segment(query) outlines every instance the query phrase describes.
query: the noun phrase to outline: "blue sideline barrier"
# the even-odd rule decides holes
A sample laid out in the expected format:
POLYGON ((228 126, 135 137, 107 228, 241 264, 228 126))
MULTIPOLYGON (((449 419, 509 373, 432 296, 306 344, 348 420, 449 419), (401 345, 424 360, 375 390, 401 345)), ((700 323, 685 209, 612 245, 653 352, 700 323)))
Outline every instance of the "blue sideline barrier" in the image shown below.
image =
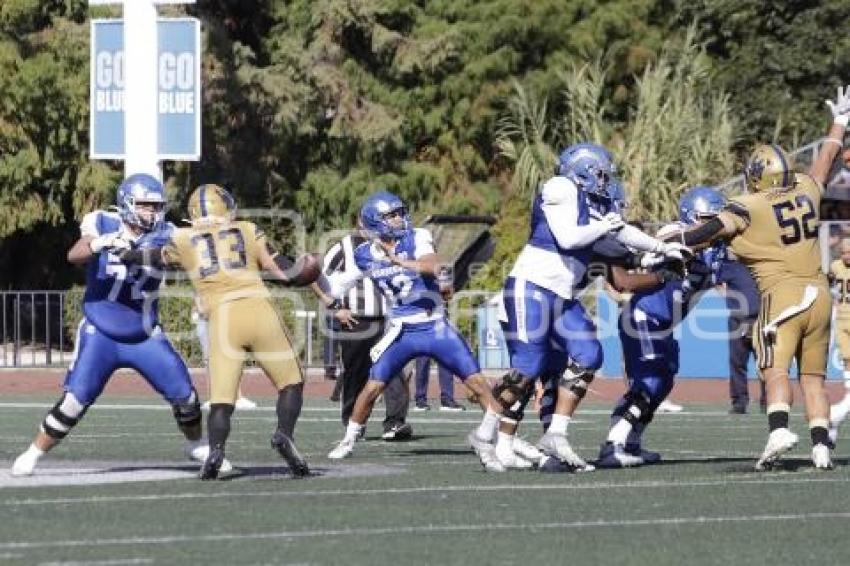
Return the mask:
MULTIPOLYGON (((716 290, 705 294, 677 331, 681 352, 679 378, 728 378, 728 317, 724 299, 716 290)), ((478 309, 478 359, 483 369, 508 368, 509 360, 504 339, 498 320, 496 307, 489 305, 478 309)), ((604 377, 618 377, 622 375, 622 356, 616 324, 617 303, 605 293, 599 293, 598 300, 599 337, 603 347, 605 360, 600 373, 604 377)), ((840 379, 842 372, 841 359, 833 340, 830 347, 828 379, 840 379)), ((749 378, 756 378, 754 363, 751 357, 749 365, 749 378)))

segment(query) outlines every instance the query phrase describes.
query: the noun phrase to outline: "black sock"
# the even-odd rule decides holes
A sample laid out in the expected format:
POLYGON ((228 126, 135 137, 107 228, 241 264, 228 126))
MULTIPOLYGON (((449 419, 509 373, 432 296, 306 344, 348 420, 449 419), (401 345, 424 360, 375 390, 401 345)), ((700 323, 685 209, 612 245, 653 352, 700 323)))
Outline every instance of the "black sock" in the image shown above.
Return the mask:
POLYGON ((789 412, 780 410, 781 411, 774 411, 768 414, 768 419, 769 429, 770 433, 779 428, 787 428, 789 420, 789 412))
POLYGON ((279 391, 278 399, 276 405, 276 410, 278 421, 278 429, 292 439, 294 436, 294 430, 296 422, 300 414, 303 402, 303 382, 296 384, 287 386, 279 391))
POLYGON ((217 403, 211 405, 207 423, 209 444, 211 449, 223 449, 230 432, 230 419, 235 407, 231 404, 217 403))
POLYGON ((828 445, 829 443, 828 432, 826 427, 819 426, 815 426, 810 429, 811 438, 813 446, 820 444, 828 445))

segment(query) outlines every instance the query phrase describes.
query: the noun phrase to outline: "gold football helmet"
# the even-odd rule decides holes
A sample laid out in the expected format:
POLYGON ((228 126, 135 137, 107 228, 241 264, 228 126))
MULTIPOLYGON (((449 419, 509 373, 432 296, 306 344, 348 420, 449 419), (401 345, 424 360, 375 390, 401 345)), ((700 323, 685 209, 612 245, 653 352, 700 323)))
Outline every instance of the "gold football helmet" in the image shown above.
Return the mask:
POLYGON ((236 209, 235 201, 230 193, 222 187, 214 184, 206 184, 198 186, 190 197, 188 207, 190 220, 194 223, 199 221, 208 223, 227 222, 233 219, 236 209))
POLYGON ((744 172, 747 187, 750 192, 760 192, 792 185, 794 181, 794 166, 792 158, 779 146, 775 144, 764 144, 756 147, 748 159, 744 172))

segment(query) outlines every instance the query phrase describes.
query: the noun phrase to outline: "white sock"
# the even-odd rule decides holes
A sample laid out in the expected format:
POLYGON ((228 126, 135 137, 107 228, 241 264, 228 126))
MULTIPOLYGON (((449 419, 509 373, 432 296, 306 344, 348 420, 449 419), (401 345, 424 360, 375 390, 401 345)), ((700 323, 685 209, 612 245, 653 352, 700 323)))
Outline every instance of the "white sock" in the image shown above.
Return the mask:
POLYGON ((572 417, 555 413, 552 416, 552 420, 547 433, 565 435, 567 434, 567 428, 570 421, 572 417))
POLYGON ((514 435, 498 431, 496 444, 497 450, 501 449, 509 452, 513 450, 513 443, 514 435))
POLYGON ((620 445, 625 445, 629 435, 633 428, 631 423, 629 423, 626 419, 622 418, 610 429, 607 439, 610 442, 620 445))
POLYGON ((358 437, 360 433, 364 426, 357 423, 350 419, 346 429, 346 432, 343 441, 350 442, 354 442, 358 437))
POLYGON ((477 429, 476 434, 481 440, 491 441, 496 435, 496 433, 500 419, 500 415, 488 408, 484 415, 480 424, 477 429))

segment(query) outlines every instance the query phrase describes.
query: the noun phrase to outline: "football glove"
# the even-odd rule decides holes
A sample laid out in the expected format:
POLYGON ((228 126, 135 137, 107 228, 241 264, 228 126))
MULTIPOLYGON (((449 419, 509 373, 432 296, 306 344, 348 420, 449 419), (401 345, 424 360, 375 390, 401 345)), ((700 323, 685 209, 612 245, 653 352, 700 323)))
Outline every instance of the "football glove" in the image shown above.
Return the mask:
POLYGON ((605 232, 615 232, 623 228, 626 224, 623 218, 617 213, 610 212, 597 221, 603 225, 605 232))
POLYGON ((656 251, 662 254, 667 259, 682 261, 687 261, 693 257, 693 251, 683 244, 676 242, 665 242, 656 251))
POLYGON ((833 116, 835 123, 838 123, 846 127, 850 119, 850 84, 846 87, 839 86, 837 90, 837 95, 835 100, 826 100, 825 103, 829 108, 833 116))
POLYGON ((131 245, 129 241, 119 232, 114 232, 101 235, 96 237, 90 241, 89 245, 92 252, 96 254, 101 252, 104 249, 111 252, 116 252, 130 249, 131 245))

